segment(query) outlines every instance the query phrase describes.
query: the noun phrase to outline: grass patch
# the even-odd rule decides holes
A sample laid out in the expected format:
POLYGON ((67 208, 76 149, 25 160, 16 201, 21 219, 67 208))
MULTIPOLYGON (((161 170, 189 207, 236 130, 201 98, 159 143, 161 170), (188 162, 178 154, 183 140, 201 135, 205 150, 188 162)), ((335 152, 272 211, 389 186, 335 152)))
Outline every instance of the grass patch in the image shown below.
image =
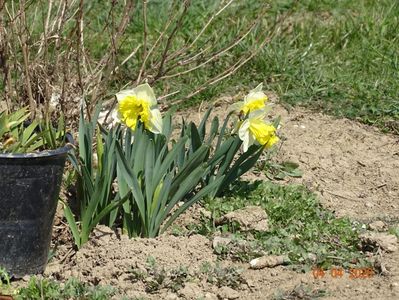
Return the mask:
POLYGON ((257 232, 247 234, 240 231, 236 224, 225 225, 217 227, 213 226, 211 220, 205 221, 197 228, 197 232, 210 235, 216 231, 227 232, 234 232, 236 237, 232 244, 233 249, 224 248, 217 251, 223 256, 233 254, 233 258, 246 261, 263 254, 288 255, 291 261, 296 265, 307 270, 316 265, 323 268, 329 268, 333 266, 341 266, 347 268, 353 266, 364 266, 368 265, 363 254, 358 248, 359 241, 358 234, 361 229, 358 223, 352 222, 346 218, 336 218, 332 213, 321 206, 315 195, 302 186, 293 186, 279 185, 268 182, 258 182, 251 184, 240 182, 229 195, 205 203, 205 208, 212 212, 213 219, 215 219, 229 212, 251 205, 256 205, 264 208, 269 218, 270 231, 265 233, 257 232), (249 241, 244 248, 242 240, 249 241))
POLYGON ((399 45, 397 32, 399 27, 399 3, 393 0, 373 1, 325 1, 306 0, 294 5, 294 1, 279 1, 275 3, 275 11, 286 9, 295 11, 286 24, 287 30, 274 38, 250 64, 247 68, 256 74, 252 79, 264 80, 268 89, 276 91, 283 102, 293 105, 299 104, 340 116, 356 119, 369 124, 374 124, 399 134, 399 126, 396 122, 399 118, 399 85, 397 78, 399 67, 398 53, 399 45))
MULTIPOLYGON (((267 89, 276 92, 282 102, 289 105, 302 105, 341 117, 346 117, 378 126, 384 130, 399 133, 399 84, 397 78, 399 67, 398 53, 399 43, 397 32, 399 28, 399 2, 392 0, 375 1, 325 0, 321 1, 313 0, 300 1, 286 0, 273 2, 264 26, 270 26, 271 19, 286 12, 290 13, 279 34, 275 35, 259 54, 241 71, 184 104, 189 106, 204 100, 209 100, 221 93, 227 92, 231 94, 262 81, 267 89)), ((245 23, 244 15, 249 16, 256 11, 256 0, 246 1, 247 10, 243 10, 238 16, 245 23)), ((249 41, 244 41, 231 58, 236 59, 246 51, 249 41)), ((210 70, 203 70, 195 76, 202 77, 210 70)))
POLYGON ((27 287, 21 288, 19 289, 13 299, 22 300, 65 300, 69 299, 84 300, 106 300, 111 298, 117 292, 112 287, 104 286, 91 286, 81 282, 73 278, 69 279, 66 283, 62 283, 46 279, 36 277, 32 277, 29 282, 27 287))

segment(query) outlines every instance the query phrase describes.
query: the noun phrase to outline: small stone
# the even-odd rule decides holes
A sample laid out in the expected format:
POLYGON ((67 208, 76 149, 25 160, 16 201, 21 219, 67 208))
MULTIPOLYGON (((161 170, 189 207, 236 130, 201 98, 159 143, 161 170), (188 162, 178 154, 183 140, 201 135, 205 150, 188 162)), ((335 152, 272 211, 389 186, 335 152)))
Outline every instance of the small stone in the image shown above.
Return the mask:
POLYGON ((54 274, 58 274, 58 273, 62 272, 62 270, 63 266, 60 264, 48 264, 44 272, 45 276, 50 276, 54 274))
POLYGON ((99 243, 104 244, 108 244, 112 238, 113 239, 115 237, 115 233, 110 227, 103 225, 97 225, 94 229, 91 235, 91 238, 96 240, 100 240, 101 242, 99 243))
POLYGON ((313 253, 308 253, 308 259, 312 262, 316 262, 317 258, 317 255, 313 253))
POLYGON ((177 294, 172 293, 168 294, 165 298, 167 300, 176 300, 180 298, 176 295, 177 294))
POLYGON ((398 282, 394 282, 390 284, 390 287, 392 291, 399 292, 399 284, 398 282))
POLYGON ((186 283, 184 288, 180 290, 179 291, 179 295, 183 297, 185 299, 197 299, 201 292, 200 288, 194 283, 193 283, 190 282, 186 283))
POLYGON ((204 296, 204 299, 207 300, 218 300, 218 297, 214 294, 210 293, 206 293, 204 296))
POLYGON ((369 202, 366 202, 365 205, 367 208, 372 208, 373 206, 373 204, 369 202))
POLYGON ((221 247, 222 247, 226 246, 232 242, 232 239, 228 237, 224 237, 216 236, 213 240, 212 245, 214 249, 221 247))
POLYGON ((265 256, 254 259, 250 261, 250 268, 253 269, 262 269, 268 267, 274 267, 276 266, 285 264, 290 262, 289 258, 286 256, 276 256, 272 255, 270 256, 265 256))
POLYGON ((377 220, 379 221, 375 221, 369 224, 369 228, 372 230, 377 231, 384 231, 386 229, 386 225, 383 221, 377 220))
POLYGON ((239 293, 231 288, 226 286, 222 287, 221 287, 218 292, 218 297, 223 300, 228 299, 226 300, 237 299, 239 298, 239 293))
POLYGON ((398 250, 397 243, 397 238, 395 235, 383 233, 369 232, 370 233, 365 233, 361 235, 360 236, 360 240, 361 238, 363 248, 367 248, 366 249, 370 248, 374 249, 375 248, 380 248, 385 251, 388 252, 394 252, 398 250))
POLYGON ((245 280, 248 287, 252 288, 256 286, 256 283, 251 279, 247 279, 245 280))
POLYGON ((268 217, 264 209, 258 206, 248 206, 243 208, 229 213, 223 216, 215 221, 216 225, 220 225, 233 222, 237 222, 239 224, 242 231, 250 231, 254 230, 256 231, 267 232, 269 229, 268 221, 268 217))

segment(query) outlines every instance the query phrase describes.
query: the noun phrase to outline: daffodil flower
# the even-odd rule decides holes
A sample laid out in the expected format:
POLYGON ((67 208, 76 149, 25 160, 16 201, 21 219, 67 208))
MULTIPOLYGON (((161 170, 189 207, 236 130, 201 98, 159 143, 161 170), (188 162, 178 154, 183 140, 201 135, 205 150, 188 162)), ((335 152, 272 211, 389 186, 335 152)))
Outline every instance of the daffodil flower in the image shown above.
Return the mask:
POLYGON ((245 96, 244 101, 242 101, 238 102, 233 105, 232 104, 232 109, 244 115, 244 116, 248 114, 249 113, 259 110, 265 110, 266 106, 265 102, 269 99, 267 97, 262 90, 262 83, 255 88, 255 89, 251 90, 247 96, 245 96))
POLYGON ((276 134, 276 129, 273 125, 266 123, 263 119, 264 115, 260 112, 254 112, 256 113, 249 114, 248 118, 241 122, 238 132, 239 137, 243 142, 243 149, 245 153, 250 146, 256 143, 262 145, 266 148, 272 147, 279 139, 276 134))
POLYGON ((162 117, 157 105, 156 97, 151 87, 147 83, 137 86, 136 88, 122 91, 116 94, 116 96, 118 103, 116 111, 119 119, 134 131, 138 121, 141 121, 144 125, 146 129, 156 134, 162 133, 162 117))

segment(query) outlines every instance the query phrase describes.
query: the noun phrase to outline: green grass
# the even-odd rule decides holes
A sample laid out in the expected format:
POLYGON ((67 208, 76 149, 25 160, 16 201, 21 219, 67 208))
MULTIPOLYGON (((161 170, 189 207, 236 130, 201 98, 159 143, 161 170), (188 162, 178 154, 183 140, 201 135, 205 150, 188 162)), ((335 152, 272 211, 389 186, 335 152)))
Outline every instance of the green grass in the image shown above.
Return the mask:
POLYGON ((253 184, 243 183, 239 184, 229 195, 205 203, 205 208, 212 212, 213 220, 229 212, 251 205, 256 205, 265 209, 269 219, 270 231, 265 233, 253 232, 249 235, 240 231, 239 227, 234 224, 220 226, 216 228, 212 226, 212 221, 204 221, 199 227, 193 228, 199 233, 211 235, 216 231, 235 233, 236 243, 224 249, 217 251, 222 257, 229 256, 233 259, 248 261, 264 252, 276 255, 288 255, 295 268, 307 270, 316 265, 326 269, 335 266, 347 267, 358 265, 367 265, 364 255, 358 248, 359 241, 358 236, 360 229, 359 225, 346 218, 336 218, 332 213, 321 206, 315 195, 302 186, 293 186, 279 185, 268 182, 258 182, 253 184), (249 242, 248 247, 241 251, 239 246, 243 239, 249 242))
MULTIPOLYGON (((193 100, 194 102, 209 99, 219 93, 237 90, 247 90, 248 86, 253 87, 259 82, 264 82, 266 88, 277 93, 282 102, 291 105, 302 105, 341 117, 346 117, 379 126, 384 129, 399 133, 399 83, 398 79, 399 65, 399 37, 397 33, 399 28, 399 2, 392 0, 375 1, 325 0, 288 1, 274 1, 269 15, 270 19, 283 12, 292 13, 285 22, 281 33, 275 36, 265 48, 242 70, 219 86, 209 90, 193 100)), ((244 52, 247 46, 245 43, 235 52, 236 58, 244 52)), ((248 6, 255 2, 247 1, 248 6)))
POLYGON ((72 278, 66 282, 62 283, 46 279, 36 277, 32 277, 29 282, 27 287, 18 289, 14 299, 21 300, 65 300, 69 299, 82 300, 106 300, 111 298, 115 294, 115 290, 110 287, 97 286, 93 287, 81 282, 76 279, 72 278))
MULTIPOLYGON (((302 0, 286 23, 287 31, 275 37, 259 56, 254 59, 247 68, 254 73, 253 79, 264 80, 268 89, 275 91, 283 102, 292 105, 305 105, 313 109, 319 109, 337 116, 343 116, 380 126, 386 129, 399 132, 399 127, 390 121, 399 120, 399 82, 397 77, 399 70, 399 37, 397 33, 399 28, 399 2, 394 0, 372 1, 363 0, 359 1, 328 1, 302 0)), ((291 1, 276 1, 276 10, 292 8, 291 1)), ((242 71, 241 76, 248 77, 242 71)))

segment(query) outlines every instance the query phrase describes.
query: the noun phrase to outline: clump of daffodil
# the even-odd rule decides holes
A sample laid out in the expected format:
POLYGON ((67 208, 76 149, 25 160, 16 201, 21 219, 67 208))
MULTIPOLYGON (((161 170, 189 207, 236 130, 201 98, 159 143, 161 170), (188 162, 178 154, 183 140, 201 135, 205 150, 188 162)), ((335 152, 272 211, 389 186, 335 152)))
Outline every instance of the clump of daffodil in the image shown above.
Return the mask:
POLYGON ((266 110, 266 105, 267 97, 262 90, 262 84, 259 84, 255 89, 251 90, 244 100, 233 105, 233 110, 238 112, 239 118, 236 129, 238 132, 239 137, 243 142, 243 150, 247 151, 250 146, 256 143, 265 147, 265 148, 269 148, 275 144, 279 139, 276 133, 276 128, 271 124, 269 124, 264 121, 266 110))
POLYGON ((116 94, 116 96, 118 103, 116 110, 118 118, 131 129, 135 130, 137 126, 137 122, 143 122, 145 129, 146 129, 156 134, 162 133, 162 117, 157 105, 156 97, 151 87, 146 83, 129 90, 123 90, 116 94))
POLYGON ((273 125, 269 124, 264 121, 264 115, 262 111, 256 111, 249 114, 245 120, 241 122, 238 132, 239 137, 243 142, 243 149, 245 153, 250 146, 256 143, 265 147, 265 148, 269 148, 273 146, 273 145, 280 140, 276 134, 276 129, 273 125))
POLYGON ((268 99, 267 97, 262 90, 262 83, 261 83, 254 89, 249 92, 245 97, 243 101, 240 101, 236 103, 232 106, 232 109, 240 114, 245 116, 249 113, 259 110, 265 110, 266 108, 266 103, 268 99))

